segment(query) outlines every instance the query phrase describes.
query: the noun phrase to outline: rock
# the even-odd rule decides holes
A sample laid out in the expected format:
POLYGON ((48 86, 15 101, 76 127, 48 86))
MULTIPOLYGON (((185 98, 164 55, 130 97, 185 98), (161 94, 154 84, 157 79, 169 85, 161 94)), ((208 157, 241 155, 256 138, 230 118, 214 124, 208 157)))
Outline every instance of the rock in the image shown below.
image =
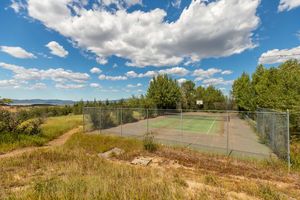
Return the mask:
POLYGON ((140 157, 138 157, 134 159, 131 163, 131 164, 138 165, 147 166, 152 160, 152 158, 140 157))
POLYGON ((104 158, 111 158, 113 156, 118 156, 124 153, 125 151, 122 149, 115 147, 114 148, 110 150, 103 153, 99 153, 98 156, 104 158))

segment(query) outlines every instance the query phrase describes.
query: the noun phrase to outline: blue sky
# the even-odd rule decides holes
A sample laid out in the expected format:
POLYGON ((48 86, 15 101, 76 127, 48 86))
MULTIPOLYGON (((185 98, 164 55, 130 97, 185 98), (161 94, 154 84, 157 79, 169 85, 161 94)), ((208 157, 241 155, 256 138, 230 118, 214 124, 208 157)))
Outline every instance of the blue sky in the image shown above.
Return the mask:
POLYGON ((95 0, 91 1, 83 0, 2 0, 0 4, 0 96, 17 99, 68 99, 75 100, 102 99, 118 99, 146 93, 149 82, 153 76, 166 73, 182 82, 186 80, 193 80, 198 85, 208 86, 213 85, 228 93, 234 80, 244 72, 252 73, 259 63, 269 66, 275 66, 284 61, 291 58, 300 59, 300 0, 163 0, 159 1, 147 0, 95 0))

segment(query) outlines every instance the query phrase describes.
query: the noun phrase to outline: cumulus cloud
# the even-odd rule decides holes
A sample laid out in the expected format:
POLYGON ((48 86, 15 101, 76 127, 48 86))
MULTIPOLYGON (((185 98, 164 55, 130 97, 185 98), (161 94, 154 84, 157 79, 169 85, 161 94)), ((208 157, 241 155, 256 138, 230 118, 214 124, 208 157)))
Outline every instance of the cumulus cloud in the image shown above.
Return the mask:
POLYGON ((62 89, 80 89, 85 87, 85 85, 83 84, 68 84, 62 83, 58 83, 54 86, 57 88, 62 89))
POLYGON ((50 49, 50 53, 57 56, 61 57, 65 57, 69 54, 68 51, 65 50, 63 46, 62 46, 58 43, 54 41, 49 42, 47 45, 44 45, 50 49))
POLYGON ((300 6, 300 0, 280 0, 279 6, 278 7, 278 11, 280 12, 284 11, 288 11, 300 6))
POLYGON ((181 78, 176 81, 180 84, 180 85, 188 80, 184 78, 181 78))
POLYGON ((194 70, 194 71, 192 75, 197 77, 196 78, 195 81, 201 81, 205 79, 210 78, 215 75, 217 74, 228 75, 234 73, 230 70, 223 70, 215 68, 210 68, 206 70, 202 69, 198 69, 194 70))
POLYGON ((29 52, 28 52, 22 48, 21 47, 5 46, 0 46, 0 51, 4 52, 14 57, 19 58, 25 59, 26 58, 35 58, 37 57, 33 54, 29 52))
MULTIPOLYGON (((207 2, 200 0, 192 0, 189 6, 184 9, 177 21, 169 22, 165 20, 167 13, 163 10, 158 8, 147 12, 138 10, 130 12, 120 8, 113 12, 111 12, 106 9, 90 9, 84 6, 78 6, 78 1, 72 0, 28 0, 28 4, 27 8, 29 16, 40 21, 47 27, 58 32, 62 35, 69 38, 79 47, 96 55, 99 63, 107 63, 107 57, 114 55, 129 60, 126 65, 139 67, 152 66, 169 66, 176 65, 186 60, 190 60, 193 62, 199 61, 204 58, 217 57, 225 57, 231 55, 240 53, 247 49, 255 48, 256 44, 252 40, 253 32, 258 26, 260 21, 255 12, 261 0, 223 0, 207 2)), ((131 0, 126 2, 135 2, 139 2, 131 0)))
POLYGON ((158 73, 161 74, 166 74, 175 75, 184 76, 188 74, 189 72, 190 71, 186 69, 181 67, 173 67, 175 68, 171 68, 163 70, 159 70, 158 73))
POLYGON ((286 61, 290 59, 295 59, 300 60, 300 46, 297 47, 289 49, 281 49, 283 50, 276 49, 270 50, 262 54, 259 59, 259 63, 262 64, 270 64, 281 63, 286 61))
POLYGON ((89 75, 85 73, 74 72, 70 70, 66 70, 62 68, 55 68, 57 69, 52 68, 44 70, 45 69, 30 68, 26 68, 22 66, 4 63, 0 63, 0 68, 11 71, 13 74, 12 80, 3 81, 2 86, 6 85, 8 87, 15 86, 19 86, 17 87, 23 86, 32 89, 40 89, 44 88, 44 84, 40 82, 30 86, 30 81, 37 81, 50 80, 56 82, 59 88, 67 87, 71 87, 75 88, 77 87, 73 85, 68 83, 84 83, 89 79, 89 75))
POLYGON ((96 83, 90 83, 90 87, 95 88, 101 88, 100 84, 96 83))
POLYGON ((94 67, 89 71, 93 74, 99 74, 103 71, 102 70, 96 67, 94 67))
POLYGON ((233 80, 225 80, 221 77, 217 78, 209 78, 202 81, 202 82, 205 86, 214 85, 214 86, 217 85, 231 85, 233 82, 233 80))
POLYGON ((221 69, 211 68, 210 68, 206 70, 202 69, 197 69, 194 71, 192 75, 194 76, 201 77, 210 77, 217 73, 221 73, 222 71, 221 69))
POLYGON ((114 81, 123 80, 127 80, 127 77, 125 76, 111 76, 103 75, 103 74, 98 77, 100 80, 109 80, 114 81))
POLYGON ((172 67, 174 68, 163 69, 165 70, 153 71, 148 71, 144 73, 137 73, 133 71, 130 71, 125 74, 127 77, 132 78, 140 78, 149 77, 151 78, 160 74, 166 74, 171 75, 184 76, 188 74, 189 74, 190 71, 184 68, 180 67, 172 67))
POLYGON ((129 88, 134 88, 141 87, 143 85, 140 83, 135 84, 137 85, 129 84, 126 86, 129 88))
POLYGON ((18 88, 20 85, 21 84, 17 81, 13 79, 9 79, 11 80, 0 80, 0 88, 12 88, 10 87, 14 88, 18 88))

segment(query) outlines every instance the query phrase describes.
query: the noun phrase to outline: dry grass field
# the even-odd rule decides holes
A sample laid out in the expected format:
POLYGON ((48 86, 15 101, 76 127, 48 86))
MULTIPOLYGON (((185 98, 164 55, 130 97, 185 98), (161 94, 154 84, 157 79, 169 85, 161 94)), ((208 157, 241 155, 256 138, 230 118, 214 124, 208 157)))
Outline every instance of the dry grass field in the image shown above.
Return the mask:
POLYGON ((279 161, 240 160, 219 155, 207 154, 180 148, 172 148, 159 145, 157 150, 151 153, 144 150, 142 141, 114 136, 84 134, 79 132, 73 135, 67 143, 60 147, 39 150, 16 157, 0 159, 0 199, 157 199, 271 199, 300 199, 300 173, 296 169, 288 173, 285 164, 279 161), (107 159, 99 157, 99 153, 109 150, 114 147, 118 147, 125 150, 124 154, 107 159), (130 165, 130 161, 137 156, 152 157, 152 162, 147 166, 130 165))

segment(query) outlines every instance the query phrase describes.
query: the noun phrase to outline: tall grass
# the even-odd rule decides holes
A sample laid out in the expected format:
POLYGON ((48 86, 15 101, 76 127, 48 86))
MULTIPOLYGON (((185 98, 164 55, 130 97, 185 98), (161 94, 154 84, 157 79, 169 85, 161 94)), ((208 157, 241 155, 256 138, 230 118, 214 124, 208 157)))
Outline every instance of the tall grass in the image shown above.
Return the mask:
POLYGON ((67 131, 76 127, 82 124, 82 115, 68 115, 70 116, 51 117, 46 119, 44 123, 41 126, 41 133, 34 135, 28 135, 20 133, 19 134, 15 133, 0 133, 0 154, 8 152, 15 149, 24 147, 33 146, 39 146, 43 145, 49 141, 61 135, 67 131))
POLYGON ((150 153, 143 148, 143 141, 113 136, 98 135, 77 133, 63 146, 55 149, 46 149, 37 151, 14 158, 0 159, 0 199, 39 199, 44 200, 59 199, 158 199, 252 199, 250 197, 262 199, 283 199, 287 197, 299 197, 300 192, 296 183, 299 174, 288 175, 279 169, 268 170, 251 162, 234 160, 227 162, 218 156, 189 151, 183 151, 177 148, 159 147, 155 153, 150 153), (158 167, 145 167, 129 165, 125 160, 131 160, 133 155, 138 156, 145 154, 184 162, 194 169, 176 168, 162 165, 158 167), (105 151, 114 147, 125 149, 125 154, 113 161, 109 161, 99 157, 98 153, 105 151), (273 179, 280 184, 283 180, 282 187, 272 183, 273 179), (239 192, 242 196, 234 198, 239 192), (206 166, 199 169, 201 163, 206 166))

